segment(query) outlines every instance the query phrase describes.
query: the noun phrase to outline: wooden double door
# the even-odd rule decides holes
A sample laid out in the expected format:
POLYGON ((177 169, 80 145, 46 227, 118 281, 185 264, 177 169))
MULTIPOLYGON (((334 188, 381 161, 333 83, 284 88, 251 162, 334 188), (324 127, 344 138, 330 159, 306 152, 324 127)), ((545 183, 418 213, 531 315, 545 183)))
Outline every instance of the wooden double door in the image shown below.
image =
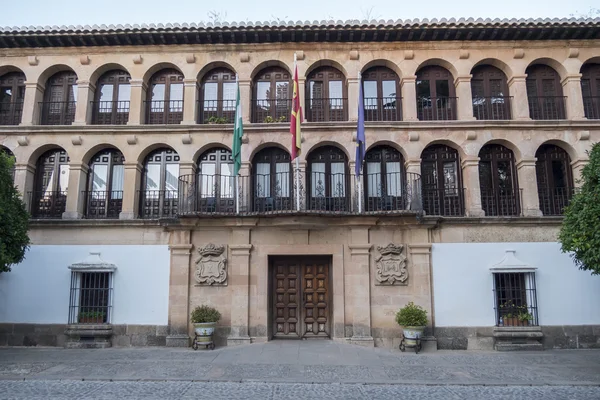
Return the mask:
POLYGON ((329 338, 331 330, 330 317, 331 304, 330 275, 331 260, 327 257, 288 256, 271 259, 270 271, 271 275, 270 292, 270 307, 272 326, 272 337, 277 338, 301 339, 308 338, 329 338))

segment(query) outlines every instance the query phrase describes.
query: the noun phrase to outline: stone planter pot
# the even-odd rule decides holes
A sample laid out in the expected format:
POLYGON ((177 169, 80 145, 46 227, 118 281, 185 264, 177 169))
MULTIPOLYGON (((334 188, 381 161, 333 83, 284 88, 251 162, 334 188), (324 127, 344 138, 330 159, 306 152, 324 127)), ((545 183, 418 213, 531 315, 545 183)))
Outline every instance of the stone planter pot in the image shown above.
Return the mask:
POLYGON ((213 336, 216 325, 216 322, 209 322, 205 323, 194 323, 195 336, 194 343, 195 346, 206 346, 213 343, 213 336))
POLYGON ((417 339, 420 339, 424 332, 425 326, 408 326, 404 327, 403 326, 404 343, 406 347, 413 347, 417 345, 417 339))

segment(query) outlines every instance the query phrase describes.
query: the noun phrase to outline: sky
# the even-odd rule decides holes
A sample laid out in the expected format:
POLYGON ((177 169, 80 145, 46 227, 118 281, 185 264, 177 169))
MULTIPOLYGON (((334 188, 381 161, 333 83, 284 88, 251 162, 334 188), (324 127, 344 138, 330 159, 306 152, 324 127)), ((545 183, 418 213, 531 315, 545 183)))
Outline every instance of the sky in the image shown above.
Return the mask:
POLYGON ((218 14, 224 21, 271 21, 278 20, 309 21, 329 19, 339 20, 372 18, 389 20, 418 18, 467 17, 518 18, 566 17, 590 14, 591 9, 600 7, 596 0, 503 0, 499 1, 429 0, 424 3, 420 1, 386 0, 375 1, 363 0, 316 0, 280 1, 230 0, 225 1, 187 0, 169 1, 157 0, 0 0, 0 27, 22 26, 118 24, 209 22, 211 12, 218 14))

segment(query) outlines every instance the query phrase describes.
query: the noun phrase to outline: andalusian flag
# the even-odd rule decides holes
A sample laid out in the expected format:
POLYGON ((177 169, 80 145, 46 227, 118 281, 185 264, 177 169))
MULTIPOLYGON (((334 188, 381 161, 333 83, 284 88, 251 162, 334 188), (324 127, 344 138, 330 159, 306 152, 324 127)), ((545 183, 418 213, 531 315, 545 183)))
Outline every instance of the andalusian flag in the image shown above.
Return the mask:
POLYGON ((291 150, 292 160, 296 159, 301 153, 301 132, 302 112, 302 108, 300 104, 299 92, 298 75, 297 65, 295 59, 294 66, 293 95, 292 102, 290 126, 290 132, 292 136, 292 143, 291 150))
POLYGON ((240 100, 240 95, 239 82, 236 75, 237 90, 236 103, 236 111, 234 125, 234 132, 232 150, 232 156, 234 163, 234 176, 237 176, 241 167, 241 151, 243 132, 242 110, 240 100))

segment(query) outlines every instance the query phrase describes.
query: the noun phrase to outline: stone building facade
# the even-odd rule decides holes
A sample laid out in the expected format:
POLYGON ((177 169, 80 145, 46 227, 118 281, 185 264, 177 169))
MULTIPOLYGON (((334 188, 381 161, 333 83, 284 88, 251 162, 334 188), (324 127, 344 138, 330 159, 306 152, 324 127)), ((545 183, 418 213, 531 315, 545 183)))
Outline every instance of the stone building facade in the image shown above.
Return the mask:
POLYGON ((31 212, 32 255, 0 279, 8 309, 0 317, 0 345, 65 344, 65 329, 83 325, 78 311, 89 274, 110 274, 105 304, 111 311, 95 324, 109 326, 112 345, 189 345, 191 308, 204 303, 217 307, 222 312, 217 343, 230 345, 284 338, 324 337, 368 346, 397 346, 402 332, 393 319, 396 311, 411 300, 428 310, 427 338, 439 348, 493 348, 515 332, 523 332, 521 344, 550 347, 594 346, 600 343, 600 313, 591 309, 565 310, 551 300, 540 301, 558 281, 572 282, 553 295, 554 299, 597 298, 599 280, 582 275, 556 245, 562 210, 576 189, 591 145, 600 139, 600 25, 597 20, 507 21, 453 21, 262 25, 95 27, 0 30, 0 145, 16 157, 14 179, 31 212), (304 109, 302 153, 297 168, 290 158, 289 108, 294 54, 297 58, 301 101, 304 109), (236 79, 239 84, 244 124, 240 178, 230 176, 236 79), (367 152, 364 177, 354 177, 359 85, 364 89, 367 152), (100 257, 114 263, 114 271, 72 268, 90 251, 100 248, 100 257), (33 300, 42 311, 32 314, 25 295, 37 275, 63 278, 53 286, 39 285, 33 300), (513 327, 500 309, 512 300, 532 317, 513 327), (487 242, 489 254, 467 269, 470 249, 487 242), (539 242, 553 246, 548 252, 557 256, 541 265, 539 242), (505 251, 513 248, 520 263, 501 264, 505 251), (472 304, 483 304, 481 318, 473 318, 472 304), (503 288, 503 273, 520 281, 503 288), (147 246, 156 257, 136 257, 147 246), (524 283, 533 276, 539 276, 538 284, 524 283), (510 289, 523 294, 505 298, 510 289), (482 273, 480 281, 464 279, 482 273), (447 273, 454 268, 465 275, 447 273))

